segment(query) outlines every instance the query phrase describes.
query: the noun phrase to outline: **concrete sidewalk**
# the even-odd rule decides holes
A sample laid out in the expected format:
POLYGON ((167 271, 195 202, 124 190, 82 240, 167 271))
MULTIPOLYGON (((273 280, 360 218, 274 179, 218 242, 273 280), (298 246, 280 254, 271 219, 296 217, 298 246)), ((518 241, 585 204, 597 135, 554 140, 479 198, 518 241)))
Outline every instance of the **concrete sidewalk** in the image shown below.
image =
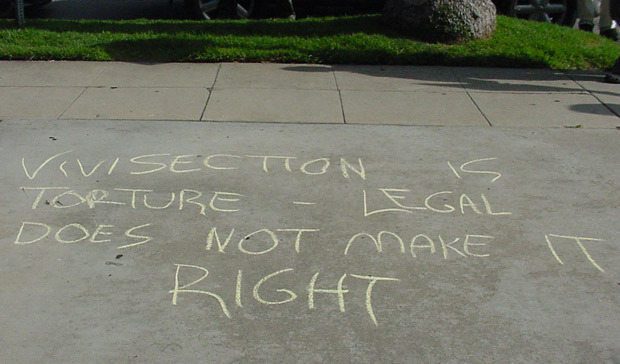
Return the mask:
POLYGON ((604 84, 600 73, 505 69, 254 64, 151 64, 68 62, 0 62, 0 363, 40 364, 124 363, 141 364, 196 363, 524 363, 620 363, 620 200, 619 85, 604 84))
POLYGON ((526 127, 530 128, 549 127, 616 128, 620 123, 620 86, 604 84, 601 72, 481 68, 385 66, 337 66, 286 64, 195 64, 187 63, 147 64, 112 62, 48 62, 1 61, 0 66, 0 119, 159 120, 272 122, 289 123, 365 124, 526 127))

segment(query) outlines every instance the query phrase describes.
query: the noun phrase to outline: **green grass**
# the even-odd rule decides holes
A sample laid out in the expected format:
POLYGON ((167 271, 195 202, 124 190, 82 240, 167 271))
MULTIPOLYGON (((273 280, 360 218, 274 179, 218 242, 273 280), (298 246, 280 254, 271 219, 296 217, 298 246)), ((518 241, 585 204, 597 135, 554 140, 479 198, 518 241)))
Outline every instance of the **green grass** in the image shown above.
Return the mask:
POLYGON ((341 18, 310 18, 292 22, 283 20, 223 20, 206 22, 153 20, 113 21, 28 20, 26 28, 17 30, 10 19, 0 20, 0 59, 59 60, 186 62, 221 62, 225 61, 345 64, 389 64, 549 68, 554 69, 583 69, 600 70, 609 68, 620 54, 620 47, 613 42, 592 34, 554 25, 523 21, 498 15, 496 34, 492 38, 453 45, 423 43, 384 26, 379 15, 367 15, 341 18))

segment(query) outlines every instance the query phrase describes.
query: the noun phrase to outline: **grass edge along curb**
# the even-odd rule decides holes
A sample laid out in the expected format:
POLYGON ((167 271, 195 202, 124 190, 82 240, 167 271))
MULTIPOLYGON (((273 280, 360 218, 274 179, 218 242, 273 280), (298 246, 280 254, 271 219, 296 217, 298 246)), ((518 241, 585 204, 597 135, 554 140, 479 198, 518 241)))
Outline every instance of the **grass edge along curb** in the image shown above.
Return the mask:
POLYGON ((551 24, 531 22, 498 15, 497 31, 492 38, 451 45, 425 43, 403 35, 381 23, 379 14, 334 18, 308 18, 292 22, 284 20, 219 20, 206 22, 186 20, 146 20, 116 21, 80 20, 45 20, 29 19, 25 29, 17 29, 11 19, 0 19, 0 60, 79 60, 102 61, 177 62, 266 62, 332 64, 374 64, 515 67, 564 69, 603 70, 609 68, 620 54, 620 47, 615 43, 597 35, 551 24))

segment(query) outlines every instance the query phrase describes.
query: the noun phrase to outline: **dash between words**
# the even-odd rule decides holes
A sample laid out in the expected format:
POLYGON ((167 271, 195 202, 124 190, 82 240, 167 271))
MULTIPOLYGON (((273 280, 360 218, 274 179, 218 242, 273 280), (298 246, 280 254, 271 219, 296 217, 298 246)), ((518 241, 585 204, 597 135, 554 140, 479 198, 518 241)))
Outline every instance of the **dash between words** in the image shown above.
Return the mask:
MULTIPOLYGON (((30 190, 38 192, 30 208, 34 210, 44 205, 50 206, 55 209, 66 209, 83 206, 93 209, 99 205, 118 206, 123 206, 136 209, 164 210, 169 209, 184 210, 190 207, 202 215, 206 215, 207 211, 214 212, 231 213, 240 211, 244 208, 243 199, 247 196, 235 192, 213 191, 206 193, 191 189, 182 189, 176 192, 158 192, 150 189, 134 188, 114 188, 107 190, 98 189, 83 191, 77 191, 69 187, 20 187, 23 191, 30 190)), ((495 210, 486 194, 473 195, 454 191, 439 191, 426 195, 416 196, 410 189, 394 188, 379 188, 371 190, 363 189, 359 195, 362 201, 364 217, 382 213, 412 213, 416 211, 427 211, 444 214, 459 212, 464 215, 470 213, 493 216, 511 215, 511 212, 495 210), (412 200, 418 203, 405 205, 401 200, 412 200)))

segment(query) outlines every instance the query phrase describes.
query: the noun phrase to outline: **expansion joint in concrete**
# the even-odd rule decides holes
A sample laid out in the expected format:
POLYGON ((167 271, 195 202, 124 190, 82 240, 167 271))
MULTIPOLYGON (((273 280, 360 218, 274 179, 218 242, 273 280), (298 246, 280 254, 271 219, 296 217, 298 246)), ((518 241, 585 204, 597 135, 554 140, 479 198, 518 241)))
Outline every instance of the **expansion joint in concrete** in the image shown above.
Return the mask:
POLYGON ((202 111, 201 114, 198 119, 199 121, 203 119, 205 113, 211 97, 213 91, 219 75, 220 71, 222 67, 222 63, 219 63, 213 82, 210 88, 207 88, 208 93, 206 102, 202 111))
POLYGON ((69 104, 60 114, 56 119, 60 119, 63 118, 64 115, 74 104, 86 91, 89 87, 84 87, 83 89, 78 96, 75 97, 69 104))
POLYGON ((344 107, 342 97, 341 90, 338 84, 338 82, 335 71, 333 67, 331 67, 333 76, 337 91, 338 91, 339 100, 342 114, 343 122, 345 124, 347 124, 346 115, 344 109, 344 107))

